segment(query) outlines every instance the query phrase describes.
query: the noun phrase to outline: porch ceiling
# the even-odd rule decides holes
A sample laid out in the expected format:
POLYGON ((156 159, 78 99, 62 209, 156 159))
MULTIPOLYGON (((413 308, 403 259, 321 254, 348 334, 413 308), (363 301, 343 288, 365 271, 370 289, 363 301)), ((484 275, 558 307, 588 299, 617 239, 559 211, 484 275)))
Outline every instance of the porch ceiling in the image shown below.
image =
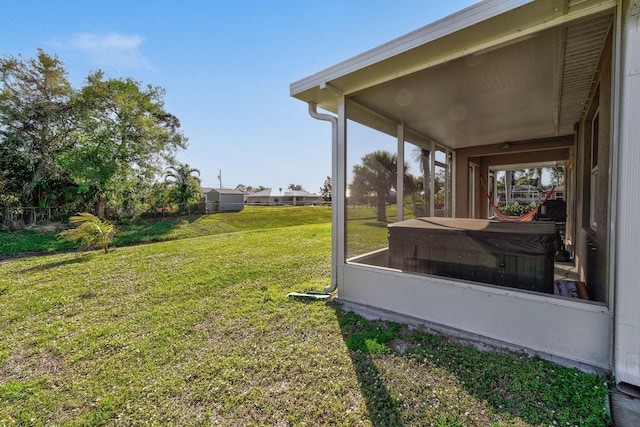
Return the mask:
POLYGON ((566 28, 553 29, 533 35, 529 38, 495 50, 472 55, 355 93, 352 97, 355 102, 396 122, 403 122, 414 131, 453 149, 509 141, 527 140, 571 134, 582 113, 582 104, 587 97, 610 25, 609 16, 578 23, 566 28))
MULTIPOLYGON (((327 71, 325 82, 315 87, 311 83, 304 89, 299 82, 292 84, 292 95, 308 102, 315 102, 334 112, 337 97, 343 94, 361 107, 350 118, 390 134, 394 126, 383 125, 404 122, 416 140, 434 140, 452 149, 512 141, 528 140, 571 134, 582 113, 613 18, 611 5, 586 1, 581 1, 579 10, 566 1, 537 2, 510 10, 403 52, 359 68, 346 68, 343 74, 338 73, 341 64, 327 71), (399 67, 394 77, 389 77, 388 61, 396 61, 399 67), (428 64, 419 65, 422 58, 415 49, 420 49, 428 64), (474 31, 478 39, 487 39, 473 46, 474 31), (553 9, 541 9, 541 3, 553 5, 553 9), (447 60, 433 60, 436 53, 447 60)), ((311 77, 323 81, 321 73, 311 77)), ((469 10, 461 12, 473 17, 469 10)), ((480 4, 503 3, 497 1, 480 4)))

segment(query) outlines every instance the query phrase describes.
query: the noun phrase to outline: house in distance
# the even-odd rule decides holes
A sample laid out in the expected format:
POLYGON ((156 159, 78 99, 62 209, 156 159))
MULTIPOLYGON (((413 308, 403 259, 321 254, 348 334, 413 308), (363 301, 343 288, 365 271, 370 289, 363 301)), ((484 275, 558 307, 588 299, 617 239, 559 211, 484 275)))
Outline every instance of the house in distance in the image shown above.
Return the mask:
POLYGON ((205 203, 206 208, 208 212, 236 212, 244 210, 244 193, 240 191, 231 189, 209 188, 202 188, 202 193, 205 203))
POLYGON ((278 205, 301 206, 319 204, 323 201, 322 196, 301 190, 291 191, 285 191, 284 194, 272 194, 272 188, 267 188, 267 189, 247 195, 247 204, 278 205))

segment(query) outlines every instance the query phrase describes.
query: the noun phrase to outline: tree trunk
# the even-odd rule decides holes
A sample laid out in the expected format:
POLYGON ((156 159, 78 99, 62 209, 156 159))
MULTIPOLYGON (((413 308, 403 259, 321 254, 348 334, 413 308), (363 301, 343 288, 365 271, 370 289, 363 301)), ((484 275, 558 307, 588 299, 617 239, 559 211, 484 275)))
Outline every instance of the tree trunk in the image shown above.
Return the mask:
POLYGON ((424 211, 423 215, 428 216, 432 216, 431 207, 431 201, 432 197, 431 192, 431 173, 430 168, 431 164, 430 159, 430 152, 426 150, 422 150, 421 162, 423 173, 423 179, 424 201, 424 211))
POLYGON ((386 197, 385 192, 378 192, 377 195, 377 220, 379 221, 386 222, 386 197))
POLYGON ((96 216, 101 219, 105 218, 106 202, 106 197, 100 195, 96 205, 96 216))
POLYGON ((411 192, 412 208, 414 215, 415 216, 419 216, 417 213, 417 203, 416 196, 416 192, 415 190, 411 192))

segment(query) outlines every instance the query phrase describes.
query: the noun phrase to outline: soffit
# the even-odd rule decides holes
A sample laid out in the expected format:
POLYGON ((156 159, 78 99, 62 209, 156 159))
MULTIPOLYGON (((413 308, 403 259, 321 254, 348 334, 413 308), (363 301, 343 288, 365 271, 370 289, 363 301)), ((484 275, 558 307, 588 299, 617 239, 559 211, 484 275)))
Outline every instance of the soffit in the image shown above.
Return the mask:
POLYGON ((582 113, 583 104, 588 95, 613 18, 608 15, 583 20, 530 35, 515 43, 492 50, 470 55, 354 93, 349 98, 366 109, 397 123, 403 122, 414 132, 428 139, 434 140, 453 149, 509 141, 529 140, 571 134, 582 113))
POLYGON ((292 84, 291 95, 306 102, 313 102, 330 111, 337 112, 337 102, 344 94, 350 101, 349 117, 384 132, 394 133, 396 123, 403 122, 415 140, 433 140, 453 148, 562 135, 573 132, 573 125, 578 120, 611 25, 615 2, 586 0, 513 1, 496 0, 481 3, 387 44, 292 84))

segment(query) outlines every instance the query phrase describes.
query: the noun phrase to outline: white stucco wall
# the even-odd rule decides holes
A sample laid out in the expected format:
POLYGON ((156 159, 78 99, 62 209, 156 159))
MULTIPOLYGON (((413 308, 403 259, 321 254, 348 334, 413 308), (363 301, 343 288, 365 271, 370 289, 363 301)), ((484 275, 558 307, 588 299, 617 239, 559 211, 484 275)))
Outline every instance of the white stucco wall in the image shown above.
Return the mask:
POLYGON ((599 370, 608 370, 610 363, 610 340, 611 314, 608 308, 602 304, 574 300, 504 288, 427 276, 408 274, 396 270, 353 264, 343 264, 338 296, 342 300, 385 309, 461 332, 465 336, 474 335, 536 352, 544 356, 549 355, 599 370))

